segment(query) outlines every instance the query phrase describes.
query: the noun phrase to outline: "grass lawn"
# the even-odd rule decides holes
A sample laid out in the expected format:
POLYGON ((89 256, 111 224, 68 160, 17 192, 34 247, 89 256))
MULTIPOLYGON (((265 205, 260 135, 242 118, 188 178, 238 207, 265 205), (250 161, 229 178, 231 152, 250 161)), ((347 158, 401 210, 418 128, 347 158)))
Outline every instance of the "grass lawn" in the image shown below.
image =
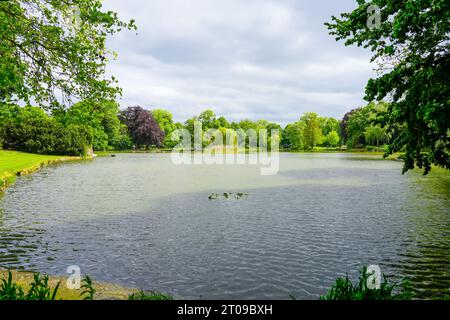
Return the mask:
POLYGON ((59 156, 40 155, 21 152, 13 151, 0 150, 0 191, 13 182, 17 174, 22 172, 26 173, 30 173, 38 169, 43 165, 50 163, 54 161, 59 161, 73 159, 77 159, 77 157, 59 156))

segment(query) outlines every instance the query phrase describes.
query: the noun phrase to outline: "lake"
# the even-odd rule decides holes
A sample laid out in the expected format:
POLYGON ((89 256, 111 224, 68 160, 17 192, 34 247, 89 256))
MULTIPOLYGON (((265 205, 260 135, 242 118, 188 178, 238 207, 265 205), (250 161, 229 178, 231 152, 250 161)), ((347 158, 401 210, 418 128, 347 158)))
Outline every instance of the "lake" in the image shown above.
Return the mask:
POLYGON ((64 275, 68 266, 76 265, 95 279, 139 288, 159 290, 181 298, 204 299, 289 299, 290 295, 300 299, 315 299, 326 293, 337 277, 347 274, 355 280, 362 265, 377 264, 394 282, 405 277, 410 279, 420 298, 427 298, 450 293, 450 175, 440 170, 424 178, 419 171, 401 175, 402 162, 381 160, 376 156, 342 154, 280 153, 280 172, 273 176, 260 176, 259 166, 173 165, 168 154, 119 154, 115 157, 101 157, 91 161, 82 161, 49 166, 32 175, 21 177, 4 194, 0 202, 0 267, 31 270, 64 275), (215 200, 207 199, 212 192, 241 192, 249 194, 239 199, 221 197, 215 200))

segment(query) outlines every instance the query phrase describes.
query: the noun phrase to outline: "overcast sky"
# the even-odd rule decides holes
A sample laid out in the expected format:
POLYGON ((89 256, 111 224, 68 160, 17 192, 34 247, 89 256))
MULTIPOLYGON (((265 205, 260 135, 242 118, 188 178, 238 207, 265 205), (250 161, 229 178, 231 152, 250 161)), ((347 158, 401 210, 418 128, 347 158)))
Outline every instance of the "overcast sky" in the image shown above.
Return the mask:
POLYGON ((109 64, 109 72, 117 76, 124 93, 120 103, 122 107, 139 105, 148 109, 163 108, 172 112, 176 121, 182 121, 208 108, 213 109, 217 114, 226 116, 230 121, 248 118, 253 120, 264 119, 286 124, 297 120, 303 112, 313 111, 325 116, 341 117, 350 109, 363 105, 364 87, 368 78, 374 75, 370 62, 370 53, 367 49, 346 47, 329 35, 323 23, 330 20, 331 15, 351 10, 355 6, 356 0, 182 0, 108 0, 104 2, 105 8, 117 11, 123 20, 134 18, 138 26, 138 36, 134 32, 124 31, 115 35, 109 41, 109 47, 119 53, 118 59, 109 64))

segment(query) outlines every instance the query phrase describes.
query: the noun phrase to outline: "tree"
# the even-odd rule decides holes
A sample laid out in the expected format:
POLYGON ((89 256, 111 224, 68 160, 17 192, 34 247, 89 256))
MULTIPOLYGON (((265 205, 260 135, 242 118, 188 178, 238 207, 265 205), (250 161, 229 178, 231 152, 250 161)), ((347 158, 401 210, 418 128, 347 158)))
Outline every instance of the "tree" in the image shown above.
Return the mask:
POLYGON ((258 145, 262 146, 260 143, 259 135, 259 131, 262 127, 258 122, 254 122, 254 121, 248 119, 244 119, 239 122, 236 129, 240 141, 245 141, 244 146, 245 144, 245 148, 249 148, 256 147, 256 145, 258 145), (253 143, 257 143, 254 146, 253 143))
POLYGON ((325 117, 321 126, 321 127, 323 134, 323 135, 327 136, 330 132, 334 131, 338 132, 340 127, 340 121, 334 118, 330 117, 325 117))
POLYGON ((32 118, 39 119, 46 119, 46 114, 42 109, 38 108, 30 107, 22 108, 19 106, 14 104, 0 103, 0 147, 7 147, 11 146, 14 141, 11 141, 10 134, 9 130, 13 127, 16 127, 27 118, 32 119, 32 118))
POLYGON ((353 148, 359 145, 365 145, 365 132, 366 128, 370 125, 371 113, 371 104, 351 111, 346 121, 346 131, 345 135, 347 138, 346 143, 349 148, 353 148))
POLYGON ((323 139, 323 135, 320 126, 319 118, 317 114, 312 112, 306 112, 299 120, 304 123, 303 132, 302 136, 304 140, 304 148, 309 149, 313 149, 317 144, 321 144, 323 139))
POLYGON ((196 122, 197 124, 201 124, 201 122, 197 119, 199 118, 195 116, 191 118, 186 120, 184 124, 184 127, 190 134, 192 137, 194 134, 196 122))
POLYGON ((61 109, 57 109, 53 111, 55 118, 60 122, 66 126, 71 125, 86 125, 91 128, 93 136, 93 146, 94 150, 121 149, 124 147, 123 143, 127 140, 125 127, 120 121, 118 117, 119 109, 119 105, 113 101, 104 101, 100 102, 85 100, 75 104, 67 110, 61 109))
POLYGON ((134 144, 139 148, 143 146, 148 147, 152 145, 161 146, 165 136, 163 132, 151 114, 141 107, 137 106, 135 107, 129 107, 125 110, 121 112, 119 117, 122 122, 126 125, 131 138, 134 144))
POLYGON ((356 111, 356 109, 354 109, 346 113, 340 123, 339 133, 340 133, 342 143, 347 144, 348 140, 349 140, 348 123, 351 117, 356 111))
POLYGON ((332 147, 336 147, 338 144, 340 140, 339 134, 335 131, 331 131, 326 137, 325 140, 328 146, 332 147))
POLYGON ((269 121, 262 119, 257 121, 256 122, 257 126, 261 128, 265 128, 269 125, 269 121))
POLYGON ((235 130, 239 129, 240 128, 238 123, 237 123, 233 121, 230 125, 231 128, 235 130))
MULTIPOLYGON (((229 129, 225 127, 219 127, 216 131, 220 132, 220 135, 218 135, 216 132, 215 135, 220 136, 221 135, 222 137, 222 141, 216 141, 219 143, 223 144, 224 146, 229 145, 234 145, 235 142, 234 139, 231 141, 227 141, 227 135, 230 129, 229 129)), ((234 136, 232 135, 230 134, 230 136, 234 136)), ((215 139, 214 141, 216 142, 215 139)))
POLYGON ((384 143, 386 140, 386 129, 379 126, 380 125, 373 126, 375 125, 372 125, 367 128, 366 129, 364 133, 366 142, 370 145, 376 145, 378 148, 380 145, 380 143, 384 143))
POLYGON ((173 120, 173 115, 169 111, 161 109, 155 109, 151 111, 151 113, 163 132, 164 130, 166 137, 170 135, 175 129, 175 126, 173 120))
POLYGON ((299 121, 292 124, 288 124, 285 128, 282 135, 283 138, 282 143, 285 147, 286 146, 290 145, 291 148, 295 150, 299 150, 304 148, 304 142, 303 135, 305 124, 299 121))
MULTIPOLYGON (((359 145, 364 145, 373 141, 367 141, 366 136, 367 129, 371 127, 379 115, 387 110, 387 104, 383 102, 375 103, 371 102, 366 106, 351 110, 351 111, 346 114, 340 124, 340 130, 343 141, 349 148, 353 148, 359 145)), ((387 141, 387 129, 383 127, 383 133, 386 138, 382 141, 387 141)), ((390 135, 393 135, 394 128, 391 128, 390 135)), ((396 127, 394 131, 399 131, 396 127)), ((376 125, 377 127, 381 127, 380 125, 376 125)), ((370 132, 369 136, 372 137, 370 132)))
POLYGON ((53 108, 66 104, 74 98, 82 100, 86 99, 100 101, 114 99, 120 92, 114 77, 109 78, 105 77, 105 67, 108 59, 115 54, 106 49, 106 37, 115 33, 123 28, 136 29, 134 21, 124 22, 119 20, 117 14, 111 11, 103 12, 101 0, 68 0, 64 1, 42 0, 10 0, 0 2, 0 101, 12 102, 20 100, 30 103, 31 99, 41 106, 53 108), (62 100, 57 98, 62 95, 62 100))
POLYGON ((246 131, 250 129, 252 129, 256 131, 258 128, 258 124, 248 119, 243 119, 245 120, 241 120, 238 124, 238 128, 242 129, 242 130, 246 131))
POLYGON ((3 141, 4 147, 29 152, 41 154, 62 155, 69 155, 73 156, 86 155, 89 150, 92 146, 92 136, 90 128, 85 125, 72 125, 64 126, 53 118, 48 116, 41 108, 28 106, 26 107, 20 107, 9 104, 0 104, 0 124, 2 136, 0 137, 3 141))
POLYGON ((219 128, 221 127, 224 128, 231 128, 231 126, 229 122, 227 121, 225 117, 222 116, 217 119, 219 128))
POLYGON ((403 130, 393 140, 389 145, 385 156, 401 151, 405 152, 404 172, 415 167, 424 168, 425 174, 429 173, 432 163, 450 170, 450 35, 449 31, 450 11, 450 2, 446 0, 376 0, 368 1, 358 0, 358 7, 350 13, 343 13, 339 18, 332 16, 332 23, 326 23, 331 35, 335 36, 337 41, 345 39, 345 45, 355 45, 368 47, 373 53, 372 61, 379 62, 379 77, 368 81, 365 100, 378 101, 389 97, 391 101, 387 109, 379 119, 380 124, 390 130, 391 126, 397 128, 403 126, 403 130), (375 17, 371 10, 375 8, 375 17))
POLYGON ((282 140, 282 136, 283 132, 282 127, 277 123, 276 123, 271 122, 266 125, 266 129, 268 132, 268 136, 271 137, 272 137, 272 130, 278 130, 278 138, 280 142, 282 140))
POLYGON ((198 116, 198 120, 202 123, 203 129, 204 130, 211 129, 209 128, 214 128, 216 117, 215 113, 211 110, 210 111, 209 109, 204 111, 198 116))
POLYGON ((164 131, 165 137, 163 144, 166 147, 174 147, 177 143, 173 141, 172 140, 172 132, 174 132, 177 128, 176 124, 173 121, 173 115, 169 111, 161 109, 154 109, 151 113, 161 129, 162 130, 164 131))

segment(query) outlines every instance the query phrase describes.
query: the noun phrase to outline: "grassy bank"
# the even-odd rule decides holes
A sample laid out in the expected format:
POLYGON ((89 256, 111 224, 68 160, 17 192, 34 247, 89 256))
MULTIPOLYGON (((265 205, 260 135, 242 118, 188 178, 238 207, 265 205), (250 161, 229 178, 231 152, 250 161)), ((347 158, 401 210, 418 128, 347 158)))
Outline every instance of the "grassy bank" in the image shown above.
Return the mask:
POLYGON ((0 192, 5 190, 8 186, 14 182, 17 176, 30 174, 38 170, 45 165, 66 161, 82 159, 79 157, 57 156, 42 155, 32 154, 14 151, 0 150, 0 192))
MULTIPOLYGON (((126 300, 131 295, 140 293, 137 289, 126 288, 118 285, 94 281, 93 285, 95 288, 95 300, 126 300)), ((49 287, 53 290, 60 281, 56 296, 56 300, 82 300, 81 295, 84 290, 83 288, 77 289, 68 289, 66 283, 68 278, 57 276, 49 276, 49 282, 48 280, 49 287)), ((30 272, 15 271, 11 271, 14 282, 26 291, 29 289, 33 280, 34 274, 30 272)), ((6 270, 0 269, 0 279, 7 279, 8 275, 8 271, 6 270)))

